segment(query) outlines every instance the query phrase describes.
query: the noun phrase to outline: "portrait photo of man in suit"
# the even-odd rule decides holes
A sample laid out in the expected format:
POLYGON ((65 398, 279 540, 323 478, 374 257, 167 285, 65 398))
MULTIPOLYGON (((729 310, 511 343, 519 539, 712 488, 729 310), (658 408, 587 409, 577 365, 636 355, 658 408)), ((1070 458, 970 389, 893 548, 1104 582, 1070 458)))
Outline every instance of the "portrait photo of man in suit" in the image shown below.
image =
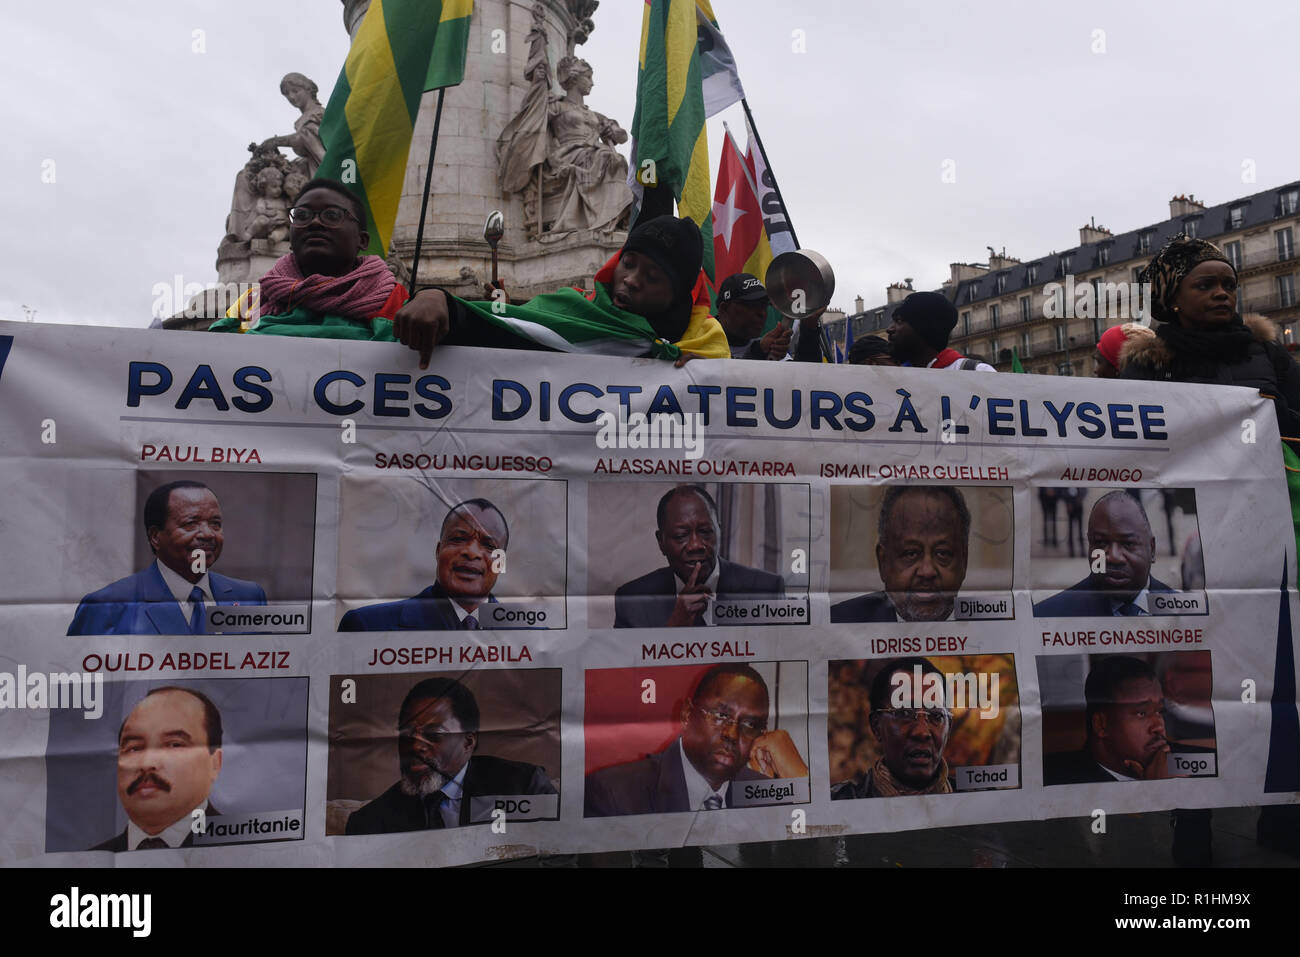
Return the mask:
POLYGON ((950 486, 892 486, 887 488, 879 507, 875 555, 884 590, 861 595, 831 605, 830 616, 832 623, 951 621, 957 596, 966 577, 972 517, 962 492, 950 486))
POLYGON ((147 567, 82 598, 66 634, 70 635, 173 635, 206 633, 206 611, 213 606, 266 605, 265 589, 253 582, 227 577, 211 570, 221 556, 224 543, 222 509, 216 495, 201 481, 179 480, 157 487, 147 497, 143 511, 144 531, 155 560, 147 567))
POLYGON ((475 694, 454 678, 425 678, 410 689, 402 703, 397 726, 397 751, 400 779, 380 795, 351 813, 347 820, 345 833, 351 835, 389 833, 471 825, 471 801, 475 797, 553 794, 558 793, 541 766, 477 753, 481 717, 475 694))
POLYGON ((417 630, 425 631, 476 630, 484 626, 483 606, 498 601, 491 592, 499 577, 498 569, 509 543, 509 529, 505 516, 497 506, 485 498, 471 498, 454 505, 445 515, 434 551, 435 582, 412 598, 366 606, 348 611, 337 626, 340 632, 417 630))
POLYGON ((1171 744, 1167 727, 1166 701, 1162 685, 1153 666, 1140 657, 1115 655, 1093 662, 1084 684, 1086 739, 1079 750, 1044 754, 1044 785, 1121 781, 1156 780, 1172 777, 1169 767, 1169 754, 1174 753, 1207 753, 1213 749, 1185 744, 1171 744))
POLYGON ((891 660, 876 674, 870 684, 868 724, 877 743, 880 756, 869 770, 832 786, 831 797, 835 800, 927 794, 951 793, 953 788, 944 754, 952 728, 952 715, 946 706, 921 707, 921 689, 913 687, 917 667, 922 675, 937 675, 942 688, 944 675, 930 660, 918 656, 891 660), (902 698, 908 706, 893 707, 896 675, 904 676, 906 693, 902 698))
POLYGON ((784 598, 786 584, 780 575, 731 562, 717 554, 722 533, 717 505, 709 492, 699 485, 682 485, 669 490, 660 498, 656 512, 655 543, 668 564, 617 587, 614 598, 616 628, 684 627, 714 625, 713 606, 716 601, 784 598))
POLYGON ((186 847, 193 845, 193 811, 203 809, 207 817, 219 814, 208 798, 222 768, 222 718, 212 700, 199 691, 178 687, 158 687, 149 692, 129 713, 120 728, 117 765, 117 792, 128 819, 126 830, 90 849, 114 851, 186 847))
POLYGON ((643 758, 596 770, 585 776, 584 817, 594 817, 723 809, 735 806, 735 783, 807 776, 808 769, 787 731, 768 731, 769 695, 766 681, 754 667, 740 662, 710 666, 700 677, 678 711, 679 734, 665 749, 643 758), (763 774, 749 767, 751 756, 757 755, 763 774))
POLYGON ((1150 574, 1156 554, 1156 542, 1146 511, 1139 499, 1128 491, 1119 490, 1107 493, 1098 499, 1090 511, 1086 533, 1088 549, 1085 561, 1090 563, 1090 575, 1072 586, 1034 605, 1034 615, 1040 617, 1086 617, 1145 616, 1153 613, 1149 596, 1156 593, 1171 593, 1176 590, 1150 574))

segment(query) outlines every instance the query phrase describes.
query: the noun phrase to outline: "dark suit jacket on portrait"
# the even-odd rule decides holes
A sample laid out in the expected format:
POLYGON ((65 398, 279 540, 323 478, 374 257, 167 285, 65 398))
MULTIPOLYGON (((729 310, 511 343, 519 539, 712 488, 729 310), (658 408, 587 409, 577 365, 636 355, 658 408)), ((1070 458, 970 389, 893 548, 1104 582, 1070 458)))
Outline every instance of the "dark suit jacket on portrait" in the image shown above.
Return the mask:
MULTIPOLYGON (((118 852, 124 852, 128 850, 127 842, 128 829, 124 827, 124 830, 114 837, 94 846, 89 850, 100 850, 118 852)), ((209 802, 205 810, 205 817, 219 816, 220 812, 209 802)), ((193 845, 194 834, 192 830, 181 843, 180 847, 189 847, 193 845)))
MULTIPOLYGON (((1086 747, 1078 751, 1044 754, 1044 785, 1057 785, 1102 782, 1113 782, 1117 780, 1099 764, 1086 747)), ((1171 746, 1171 753, 1186 754, 1214 753, 1214 749, 1199 746, 1178 744, 1171 746)))
MULTIPOLYGON (((1094 589, 1090 576, 1065 590, 1034 605, 1033 614, 1038 617, 1112 617, 1111 606, 1111 593, 1094 589)), ((1174 589, 1151 576, 1147 585, 1148 593, 1172 593, 1174 589)))
POLYGON ((830 619, 832 623, 897 622, 895 606, 884 591, 857 596, 837 603, 831 606, 830 619))
MULTIPOLYGON (((584 817, 593 817, 680 812, 697 810, 690 807, 678 738, 662 751, 642 759, 591 772, 585 778, 584 817)), ((734 790, 738 782, 768 780, 765 776, 747 767, 741 767, 727 791, 727 807, 733 806, 734 790)))
MULTIPOLYGON (((676 578, 671 568, 665 566, 622 585, 615 592, 615 627, 649 628, 666 626, 677 599, 676 578)), ((779 575, 733 563, 720 558, 716 597, 717 601, 749 600, 784 597, 784 579, 779 575)))
MULTIPOLYGON (((532 764, 508 760, 486 755, 475 755, 470 758, 463 782, 463 791, 460 804, 459 822, 461 826, 470 825, 471 798, 476 797, 557 793, 542 767, 532 764)), ((442 827, 441 819, 432 807, 426 815, 426 801, 422 798, 402 794, 399 781, 378 797, 353 812, 347 820, 345 834, 352 835, 404 832, 442 827)))
MULTIPOLYGON (((452 606, 452 600, 440 584, 435 583, 412 598, 367 606, 346 612, 339 624, 338 632, 417 630, 426 631, 463 630, 463 625, 452 606)), ((497 599, 489 594, 486 604, 496 603, 497 599)), ((487 627, 481 619, 481 611, 479 625, 487 627)))
MULTIPOLYGON (((156 565, 152 562, 148 567, 84 597, 68 630, 67 635, 182 635, 191 633, 188 610, 177 603, 156 565)), ((227 577, 214 572, 208 572, 209 584, 217 606, 266 605, 266 596, 262 587, 255 583, 227 577)))

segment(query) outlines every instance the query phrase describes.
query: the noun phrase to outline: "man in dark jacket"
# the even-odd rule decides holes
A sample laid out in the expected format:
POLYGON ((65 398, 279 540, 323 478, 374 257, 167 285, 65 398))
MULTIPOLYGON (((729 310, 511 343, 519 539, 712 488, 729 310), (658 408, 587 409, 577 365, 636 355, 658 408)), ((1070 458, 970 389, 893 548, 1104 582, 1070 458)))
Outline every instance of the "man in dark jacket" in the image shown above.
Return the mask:
POLYGON ((1126 490, 1117 490, 1102 496, 1094 505, 1089 516, 1087 534, 1088 550, 1084 557, 1090 563, 1089 556, 1100 552, 1104 559, 1103 567, 1069 588, 1034 605, 1034 615, 1041 617, 1085 617, 1138 616, 1165 613, 1152 600, 1152 595, 1173 592, 1172 588, 1150 574, 1156 551, 1154 535, 1144 508, 1136 497, 1126 490))
POLYGON ((473 817, 473 798, 557 793, 541 766, 477 754, 480 713, 474 696, 464 685, 450 678, 430 678, 415 684, 404 700, 398 718, 398 747, 401 778, 391 788, 351 814, 346 825, 346 834, 370 834, 446 828, 488 822, 490 817, 473 817))
POLYGON ((615 627, 685 627, 713 625, 713 602, 784 597, 784 581, 780 575, 726 561, 717 555, 720 532, 716 503, 703 487, 695 485, 673 488, 658 501, 656 541, 668 565, 626 583, 615 590, 615 627))

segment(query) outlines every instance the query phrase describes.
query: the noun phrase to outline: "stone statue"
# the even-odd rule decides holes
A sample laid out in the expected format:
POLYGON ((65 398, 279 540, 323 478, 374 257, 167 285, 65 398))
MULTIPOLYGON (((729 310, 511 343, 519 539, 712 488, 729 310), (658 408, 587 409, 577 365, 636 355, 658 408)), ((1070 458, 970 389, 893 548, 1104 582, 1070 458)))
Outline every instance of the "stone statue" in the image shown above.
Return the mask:
POLYGON ((222 247, 259 238, 278 244, 288 240, 287 205, 318 168, 325 152, 319 133, 323 109, 317 98, 318 89, 310 79, 299 73, 290 72, 281 80, 280 91, 300 112, 293 134, 272 137, 260 143, 249 144, 248 150, 252 155, 237 177, 222 247), (281 146, 290 148, 298 155, 292 160, 287 159, 280 151, 281 146), (276 175, 262 175, 272 169, 276 175))
POLYGON ((594 24, 591 18, 599 4, 599 0, 568 0, 567 6, 570 13, 576 21, 576 25, 568 35, 568 53, 572 54, 576 45, 585 43, 594 29, 594 24))
POLYGON ((248 234, 250 239, 264 239, 274 243, 286 242, 289 236, 288 204, 285 195, 285 184, 288 177, 272 164, 261 169, 255 181, 258 198, 254 205, 252 219, 248 227, 248 234))
POLYGON ((562 96, 551 92, 551 75, 543 17, 546 9, 538 2, 534 7, 525 77, 531 84, 519 113, 507 125, 497 142, 499 183, 504 193, 524 193, 526 214, 534 236, 556 237, 578 230, 609 232, 625 227, 632 197, 626 183, 628 162, 613 147, 627 141, 627 133, 615 121, 587 108, 582 99, 592 90, 592 72, 589 63, 568 54, 555 65, 562 96))
POLYGON ((290 72, 283 77, 279 90, 301 114, 294 124, 294 133, 269 138, 259 145, 263 148, 290 147, 300 159, 293 161, 310 178, 314 175, 325 155, 325 148, 320 136, 320 127, 324 110, 318 99, 318 87, 313 81, 300 73, 290 72))
POLYGON ((251 143, 248 148, 252 155, 241 171, 237 174, 231 209, 226 221, 226 233, 221 246, 233 243, 244 243, 255 238, 278 241, 270 237, 276 230, 266 224, 283 218, 285 227, 284 240, 287 240, 287 199, 297 194, 289 190, 295 183, 299 189, 306 179, 296 180, 292 178, 302 176, 276 148, 251 143), (276 215, 277 206, 285 207, 281 218, 276 215), (270 170, 277 176, 262 176, 270 170), (253 233, 256 221, 258 234, 253 233))

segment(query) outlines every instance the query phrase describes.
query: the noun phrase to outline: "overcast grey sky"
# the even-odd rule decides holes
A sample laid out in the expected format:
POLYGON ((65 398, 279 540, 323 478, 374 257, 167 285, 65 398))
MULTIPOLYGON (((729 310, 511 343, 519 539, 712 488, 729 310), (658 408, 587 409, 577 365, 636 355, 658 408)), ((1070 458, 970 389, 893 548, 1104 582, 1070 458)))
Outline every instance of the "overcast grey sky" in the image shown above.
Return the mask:
MULTIPOLYGON (((834 304, 849 310, 857 293, 871 306, 884 302, 884 285, 910 275, 918 288, 937 288, 952 261, 985 261, 989 244, 1024 259, 1073 246, 1089 217, 1117 232, 1166 218, 1170 195, 1188 192, 1213 204, 1300 178, 1300 125, 1296 121, 1296 8, 1292 3, 1124 2, 859 3, 842 0, 713 0, 801 242, 829 257, 839 279, 834 304), (1243 183, 1242 161, 1253 160, 1257 182, 1243 183), (955 161, 956 182, 942 182, 943 161, 955 161)), ((216 249, 248 142, 291 131, 296 112, 277 92, 280 76, 292 69, 314 78, 325 101, 348 49, 339 0, 71 0, 6 6, 0 38, 0 117, 7 141, 0 155, 4 226, 0 233, 0 319, 21 319, 24 303, 43 321, 146 326, 156 282, 214 282, 216 249), (194 30, 203 30, 204 53, 194 52, 194 30)), ((602 0, 591 39, 578 52, 593 64, 595 83, 589 105, 629 126, 634 106, 641 0, 602 0)), ((715 174, 724 118, 744 148, 743 118, 737 105, 710 124, 710 160, 715 174)))

